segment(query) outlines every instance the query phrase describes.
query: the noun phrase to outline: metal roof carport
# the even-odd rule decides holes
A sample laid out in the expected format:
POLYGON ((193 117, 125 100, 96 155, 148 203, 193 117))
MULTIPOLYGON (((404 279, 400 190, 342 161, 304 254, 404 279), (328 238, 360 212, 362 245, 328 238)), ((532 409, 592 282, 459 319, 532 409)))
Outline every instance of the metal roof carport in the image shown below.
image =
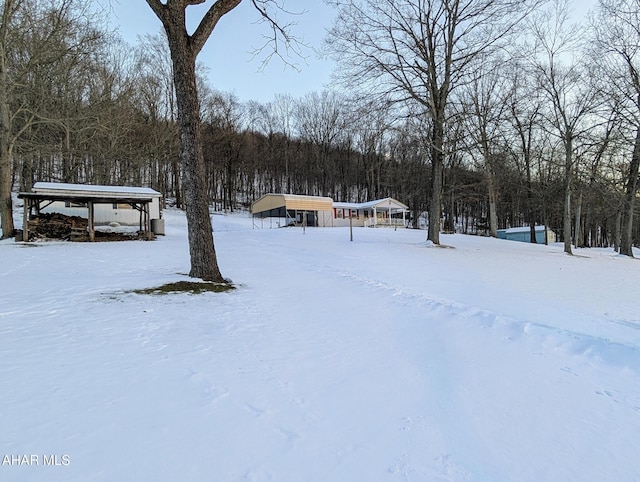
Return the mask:
POLYGON ((302 214, 302 225, 316 225, 319 218, 319 213, 327 212, 331 214, 333 207, 333 200, 328 197, 284 194, 277 194, 271 193, 264 195, 252 204, 251 211, 253 216, 261 218, 272 217, 286 218, 289 225, 289 220, 295 223, 299 223, 299 215, 302 214), (316 222, 309 223, 308 213, 312 213, 316 222))
POLYGON ((152 239, 151 222, 149 214, 149 205, 155 197, 161 194, 151 188, 119 186, 86 185, 63 183, 55 183, 39 182, 34 184, 31 192, 19 192, 18 197, 24 199, 23 228, 23 241, 29 241, 29 220, 34 209, 38 213, 43 208, 41 203, 51 203, 55 201, 67 201, 86 205, 88 213, 88 228, 90 241, 95 241, 94 210, 95 204, 127 203, 140 212, 140 227, 146 239, 152 239))

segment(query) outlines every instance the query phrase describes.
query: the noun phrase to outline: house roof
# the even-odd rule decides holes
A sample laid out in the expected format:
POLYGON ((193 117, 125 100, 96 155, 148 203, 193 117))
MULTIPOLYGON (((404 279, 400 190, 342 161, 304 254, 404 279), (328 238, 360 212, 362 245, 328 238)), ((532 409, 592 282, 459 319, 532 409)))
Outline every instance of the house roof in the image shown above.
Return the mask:
MULTIPOLYGON (((530 227, 528 226, 524 226, 526 227, 518 227, 499 230, 500 231, 508 234, 515 233, 529 232, 530 231, 530 227)), ((545 227, 543 226, 535 226, 535 231, 544 231, 545 227)))
POLYGON ((333 206, 337 208, 352 209, 371 209, 375 208, 388 210, 389 209, 396 210, 403 209, 407 210, 408 206, 401 202, 392 198, 388 197, 381 199, 375 200, 362 203, 345 203, 339 202, 333 203, 333 206))

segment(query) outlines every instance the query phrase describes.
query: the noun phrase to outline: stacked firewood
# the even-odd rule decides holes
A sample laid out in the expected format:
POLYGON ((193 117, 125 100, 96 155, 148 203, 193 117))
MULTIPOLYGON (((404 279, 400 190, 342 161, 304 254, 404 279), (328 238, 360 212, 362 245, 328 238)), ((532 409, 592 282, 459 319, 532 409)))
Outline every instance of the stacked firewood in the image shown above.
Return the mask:
POLYGON ((87 236, 88 219, 76 216, 69 216, 59 213, 42 213, 29 220, 29 236, 30 240, 39 239, 69 239, 78 237, 78 233, 83 233, 82 236, 87 236))

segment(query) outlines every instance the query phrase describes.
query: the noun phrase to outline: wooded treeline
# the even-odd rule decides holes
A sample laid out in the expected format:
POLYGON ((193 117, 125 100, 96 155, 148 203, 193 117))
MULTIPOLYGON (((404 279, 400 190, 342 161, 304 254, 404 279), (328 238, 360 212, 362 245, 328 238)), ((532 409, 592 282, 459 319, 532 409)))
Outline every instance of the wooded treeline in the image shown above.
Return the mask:
MULTIPOLYGON (((639 32, 624 33, 624 26, 639 25, 640 5, 636 0, 603 0, 590 26, 569 27, 564 2, 553 2, 554 9, 541 10, 525 24, 531 33, 509 52, 479 55, 457 74, 462 81, 450 95, 443 123, 442 230, 493 235, 501 227, 546 224, 565 240, 569 221, 570 242, 577 246, 619 246, 629 209, 634 210, 640 154, 640 84, 636 69, 639 32), (620 30, 612 38, 612 8, 619 6, 620 30)), ((105 20, 89 8, 90 3, 73 0, 4 0, 0 38, 0 181, 0 201, 6 210, 8 190, 29 190, 34 181, 48 181, 151 186, 180 208, 183 204, 175 103, 170 60, 162 34, 145 38, 132 48, 104 29, 105 20)), ((368 96, 332 91, 312 92, 301 98, 278 94, 270 103, 241 102, 231 94, 215 91, 207 82, 204 69, 199 82, 204 147, 210 200, 216 210, 241 210, 266 192, 330 196, 337 201, 359 202, 390 196, 409 204, 416 227, 433 199, 433 118, 414 104, 398 101, 391 91, 368 96)), ((639 226, 630 219, 633 244, 640 242, 639 226)), ((3 234, 7 232, 6 212, 1 209, 3 234)))

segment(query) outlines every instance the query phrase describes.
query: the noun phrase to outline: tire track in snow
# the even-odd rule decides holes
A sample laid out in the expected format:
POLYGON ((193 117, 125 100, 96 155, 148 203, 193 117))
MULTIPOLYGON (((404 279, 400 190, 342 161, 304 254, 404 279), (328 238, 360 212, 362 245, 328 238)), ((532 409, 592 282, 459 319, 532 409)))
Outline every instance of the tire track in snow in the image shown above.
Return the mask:
MULTIPOLYGON (((362 276, 346 270, 337 270, 333 267, 324 266, 323 270, 336 272, 338 276, 360 285, 364 285, 388 293, 394 302, 406 305, 420 305, 432 312, 443 311, 450 315, 478 324, 483 328, 500 329, 508 333, 506 338, 510 340, 523 336, 536 340, 539 346, 558 350, 562 350, 591 359, 596 358, 612 365, 630 368, 640 373, 640 346, 622 343, 584 333, 559 328, 538 322, 518 319, 454 301, 440 300, 429 297, 422 293, 399 288, 383 281, 362 276)), ((640 330, 640 325, 631 321, 610 319, 605 322, 619 325, 634 330, 640 330)))

